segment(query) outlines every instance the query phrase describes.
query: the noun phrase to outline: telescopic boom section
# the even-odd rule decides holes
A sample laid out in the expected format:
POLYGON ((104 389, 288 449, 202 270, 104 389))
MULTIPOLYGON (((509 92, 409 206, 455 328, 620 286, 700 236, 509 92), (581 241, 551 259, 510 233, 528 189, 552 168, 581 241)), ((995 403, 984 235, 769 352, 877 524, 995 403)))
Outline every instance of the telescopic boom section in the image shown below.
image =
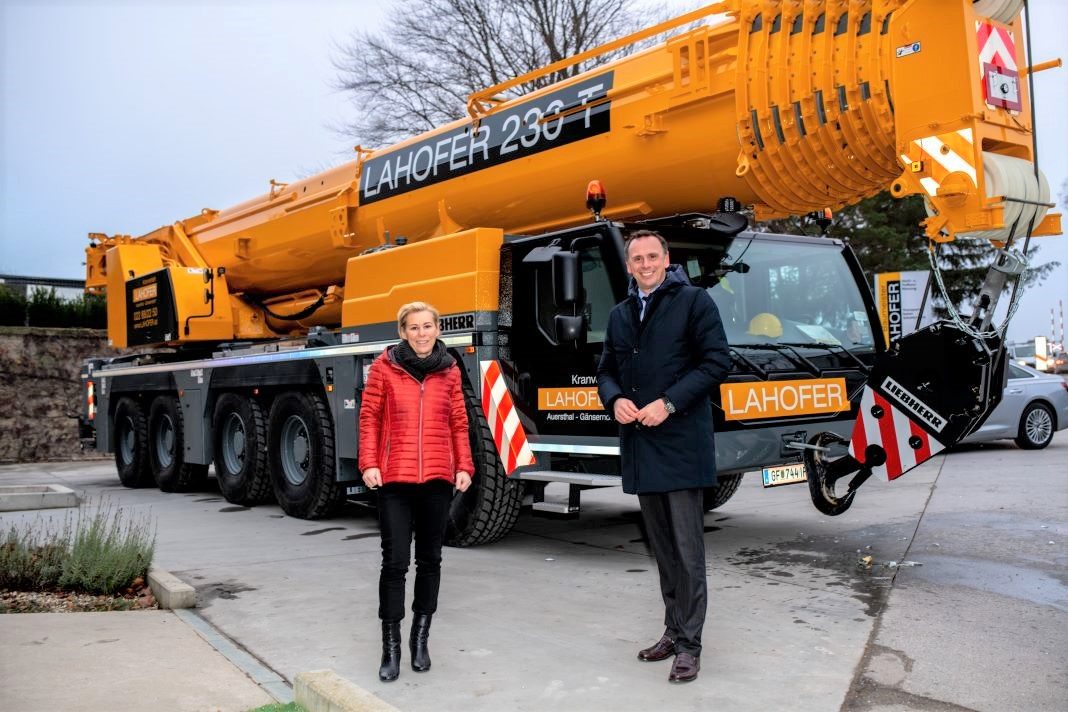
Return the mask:
MULTIPOLYGON (((1059 233, 1059 215, 1046 215, 1049 188, 1035 167, 1029 101, 1023 79, 1027 67, 1018 6, 991 19, 980 14, 989 0, 851 0, 732 0, 713 5, 471 96, 466 118, 375 152, 357 148, 357 160, 294 183, 271 182, 270 192, 222 211, 209 210, 138 238, 92 235, 87 260, 87 288, 109 291, 109 332, 116 345, 255 338, 305 331, 308 326, 359 323, 360 285, 348 281, 363 253, 404 236, 409 244, 478 227, 531 234, 586 222, 590 217, 580 197, 591 178, 603 179, 613 198, 601 214, 609 220, 714 210, 719 198, 734 197, 762 219, 841 207, 888 188, 897 196, 924 194, 931 216, 924 227, 933 240, 948 240, 963 234, 1003 242, 1032 228, 1033 235, 1059 233), (701 20, 707 21, 655 46, 522 96, 513 91, 525 81, 701 20), (169 288, 174 297, 171 327, 152 323, 132 291, 169 288)), ((444 274, 466 271, 471 267, 449 259, 435 267, 444 274)))

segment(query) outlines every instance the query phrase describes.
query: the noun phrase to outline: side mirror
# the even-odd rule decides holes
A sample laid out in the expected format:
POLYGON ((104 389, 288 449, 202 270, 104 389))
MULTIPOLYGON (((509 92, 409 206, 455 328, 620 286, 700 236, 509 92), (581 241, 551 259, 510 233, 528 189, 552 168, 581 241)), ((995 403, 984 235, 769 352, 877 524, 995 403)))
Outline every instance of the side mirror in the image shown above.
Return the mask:
POLYGON ((585 336, 585 320, 583 316, 579 316, 559 314, 554 317, 554 322, 556 341, 561 344, 566 343, 580 342, 585 336))
POLYGON ((552 254, 552 272, 554 304, 558 307, 579 303, 581 299, 581 278, 579 270, 579 258, 576 253, 568 251, 560 251, 552 254))

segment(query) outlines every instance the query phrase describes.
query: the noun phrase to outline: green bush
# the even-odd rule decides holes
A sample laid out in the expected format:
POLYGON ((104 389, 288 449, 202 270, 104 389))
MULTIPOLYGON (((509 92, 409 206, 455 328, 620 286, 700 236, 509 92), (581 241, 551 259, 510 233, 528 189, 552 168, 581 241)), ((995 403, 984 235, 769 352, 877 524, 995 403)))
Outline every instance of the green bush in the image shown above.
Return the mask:
POLYGON ((70 520, 69 516, 59 532, 38 529, 35 525, 21 530, 13 525, 0 545, 0 588, 19 590, 54 589, 58 588, 71 537, 70 520))
POLYGON ((92 294, 69 300, 61 299, 56 293, 54 288, 47 289, 38 287, 33 290, 28 299, 0 283, 0 326, 28 326, 62 328, 85 328, 102 329, 106 328, 106 300, 102 295, 92 294))
POLYGON ((20 528, 13 526, 0 543, 0 588, 11 590, 38 590, 63 589, 96 594, 113 594, 127 587, 137 578, 145 575, 154 553, 155 535, 148 518, 127 516, 122 509, 103 501, 90 513, 91 506, 80 510, 74 523, 69 513, 61 527, 55 527, 52 521, 38 519, 20 528))
POLYGON ((137 577, 145 574, 152 558, 155 536, 150 531, 147 519, 136 520, 125 517, 121 508, 113 511, 110 503, 102 506, 90 517, 80 517, 69 555, 64 562, 60 583, 61 587, 94 593, 111 594, 127 586, 137 577))
POLYGON ((19 294, 13 291, 4 284, 0 284, 0 325, 5 326, 23 326, 26 322, 26 300, 19 294))

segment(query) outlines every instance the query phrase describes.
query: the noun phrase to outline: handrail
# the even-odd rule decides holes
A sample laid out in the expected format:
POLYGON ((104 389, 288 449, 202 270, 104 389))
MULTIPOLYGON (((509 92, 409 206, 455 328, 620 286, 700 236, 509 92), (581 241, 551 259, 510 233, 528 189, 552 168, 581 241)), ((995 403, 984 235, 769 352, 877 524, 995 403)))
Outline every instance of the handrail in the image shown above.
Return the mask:
POLYGON ((470 116, 477 119, 499 104, 494 97, 501 92, 523 83, 552 73, 614 50, 624 47, 709 15, 726 12, 734 8, 736 3, 725 1, 715 3, 682 15, 649 28, 644 29, 573 56, 566 58, 481 90, 470 95, 467 102, 467 109, 470 116))

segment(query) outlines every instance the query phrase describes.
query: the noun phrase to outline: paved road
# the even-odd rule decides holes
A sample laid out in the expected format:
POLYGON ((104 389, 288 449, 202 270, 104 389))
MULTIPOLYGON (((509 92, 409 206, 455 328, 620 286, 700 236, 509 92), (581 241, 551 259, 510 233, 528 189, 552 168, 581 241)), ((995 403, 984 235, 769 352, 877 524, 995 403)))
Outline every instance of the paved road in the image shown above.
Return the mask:
MULTIPOLYGON (((379 545, 374 512, 352 504, 336 519, 314 522, 286 518, 275 505, 247 509, 227 504, 215 490, 175 495, 119 487, 111 462, 0 467, 0 484, 55 481, 151 514, 158 526, 157 564, 198 587, 199 615, 291 682, 299 671, 330 668, 404 710, 859 710, 1060 710, 1068 696, 1068 551, 1068 431, 1061 431, 1047 450, 1027 453, 1010 444, 975 446, 936 458, 895 483, 869 482, 850 511, 836 519, 822 516, 809 504, 804 486, 761 490, 757 479, 747 479, 732 501, 706 518, 710 601, 701 678, 688 686, 667 684, 668 663, 642 664, 633 655, 661 633, 658 581, 639 526, 636 500, 614 491, 586 493, 582 519, 562 522, 523 515, 514 533, 491 547, 446 550, 441 605, 431 636, 434 669, 420 676, 404 667, 398 683, 377 681, 380 630, 376 618, 379 545)), ((27 514, 4 514, 4 527, 27 514)))

